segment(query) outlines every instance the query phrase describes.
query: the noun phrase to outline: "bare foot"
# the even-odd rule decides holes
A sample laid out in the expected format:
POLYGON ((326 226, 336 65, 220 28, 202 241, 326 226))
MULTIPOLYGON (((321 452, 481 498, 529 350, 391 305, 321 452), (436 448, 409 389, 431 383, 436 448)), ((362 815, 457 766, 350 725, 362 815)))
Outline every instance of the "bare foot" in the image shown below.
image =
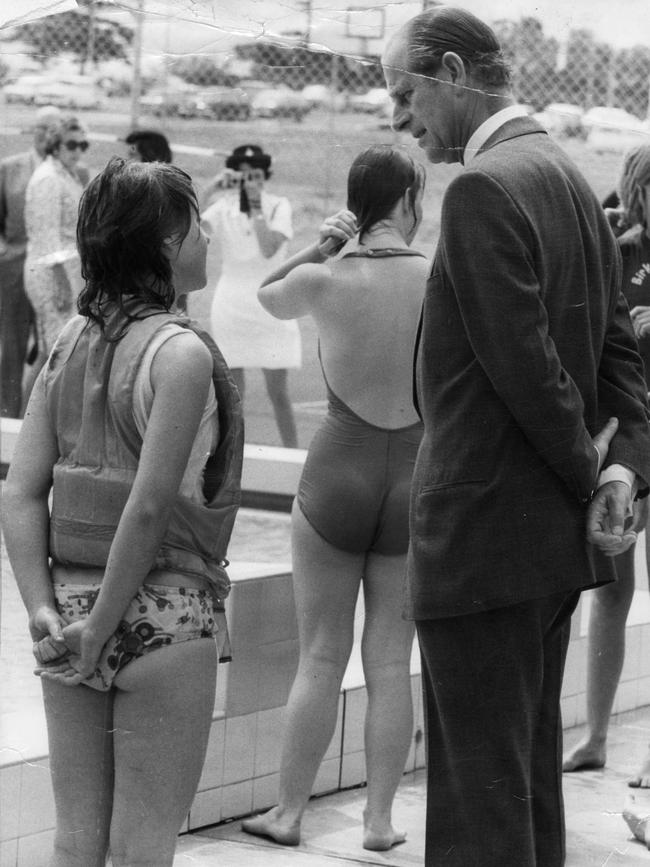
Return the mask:
POLYGON ((288 823, 280 819, 278 815, 278 808, 276 807, 261 815, 249 819, 245 819, 242 823, 242 830, 250 834, 262 837, 269 838, 279 844, 287 846, 297 846, 300 842, 300 821, 288 823))
POLYGON ((564 754, 562 768, 564 772, 572 772, 597 769, 604 767, 606 762, 606 751, 605 744, 597 745, 592 742, 588 739, 584 739, 578 743, 575 747, 564 754))
POLYGON ((363 847, 368 850, 377 851, 385 851, 406 841, 406 833, 402 832, 396 832, 391 826, 380 831, 366 827, 364 830, 363 843, 363 847))
POLYGON ((629 795, 626 801, 622 814, 623 818, 636 838, 650 848, 648 840, 648 824, 650 809, 650 805, 646 804, 644 808, 640 807, 635 800, 634 796, 629 795))
POLYGON ((646 756, 639 771, 636 776, 631 779, 628 783, 629 786, 633 788, 650 788, 650 751, 646 756))

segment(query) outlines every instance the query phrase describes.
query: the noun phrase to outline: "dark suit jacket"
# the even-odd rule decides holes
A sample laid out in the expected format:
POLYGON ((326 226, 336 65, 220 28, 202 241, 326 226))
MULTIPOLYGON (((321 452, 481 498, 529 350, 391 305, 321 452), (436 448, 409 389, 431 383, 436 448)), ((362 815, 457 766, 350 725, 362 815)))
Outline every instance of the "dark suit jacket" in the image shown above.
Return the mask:
POLYGON ((619 462, 650 480, 650 440, 645 385, 627 308, 620 291, 621 266, 617 245, 598 200, 575 166, 532 119, 517 117, 495 132, 470 167, 451 182, 443 202, 440 239, 424 299, 421 334, 416 361, 416 390, 425 430, 415 470, 411 508, 411 546, 408 566, 406 616, 429 619, 499 607, 595 584, 592 552, 585 539, 586 506, 596 481, 598 460, 590 438, 614 415, 621 424, 606 463, 619 462))
POLYGON ((2 259, 6 261, 17 259, 23 260, 27 241, 24 218, 25 194, 28 181, 39 163, 39 159, 34 151, 30 151, 8 157, 0 162, 0 233, 10 247, 2 259))

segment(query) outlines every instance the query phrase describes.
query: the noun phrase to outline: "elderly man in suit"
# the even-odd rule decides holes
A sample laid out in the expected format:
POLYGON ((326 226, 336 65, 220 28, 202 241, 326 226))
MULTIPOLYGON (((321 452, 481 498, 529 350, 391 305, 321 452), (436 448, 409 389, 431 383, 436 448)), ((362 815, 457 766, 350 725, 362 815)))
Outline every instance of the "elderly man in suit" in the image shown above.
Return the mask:
POLYGON ((24 218, 25 194, 28 182, 35 169, 44 158, 45 133, 49 125, 60 118, 61 112, 56 106, 45 106, 36 113, 34 129, 33 149, 7 158, 0 162, 0 399, 1 403, 0 414, 4 417, 19 417, 22 403, 22 378, 30 330, 33 320, 33 311, 24 291, 23 272, 27 239, 24 218))
POLYGON ((574 165, 511 96, 508 70, 493 31, 464 10, 438 7, 413 18, 391 39, 382 61, 394 107, 393 128, 410 132, 432 163, 463 163, 466 169, 451 181, 443 200, 439 243, 426 289, 416 361, 416 395, 425 428, 413 481, 405 616, 415 619, 421 648, 428 745, 428 791, 426 863, 429 867, 561 867, 565 857, 561 772, 560 692, 572 614, 581 590, 595 585, 592 540, 610 555, 626 548, 635 536, 623 525, 633 497, 650 480, 650 441, 645 389, 639 356, 620 288, 620 262, 616 243, 598 200, 574 165))

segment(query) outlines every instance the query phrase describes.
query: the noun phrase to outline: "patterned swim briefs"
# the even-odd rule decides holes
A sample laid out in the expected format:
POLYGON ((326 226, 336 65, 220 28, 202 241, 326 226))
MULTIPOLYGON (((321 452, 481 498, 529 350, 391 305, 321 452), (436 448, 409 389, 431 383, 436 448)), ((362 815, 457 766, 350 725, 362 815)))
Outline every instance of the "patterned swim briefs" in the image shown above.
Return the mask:
MULTIPOLYGON (((214 638, 217 642, 220 663, 231 659, 225 612, 214 608, 212 593, 208 590, 147 584, 140 587, 128 607, 114 634, 106 641, 94 673, 82 682, 99 691, 109 691, 118 672, 130 662, 158 649, 177 643, 200 638, 214 638)), ((99 594, 100 585, 54 584, 54 590, 57 609, 67 624, 87 618, 99 594)))

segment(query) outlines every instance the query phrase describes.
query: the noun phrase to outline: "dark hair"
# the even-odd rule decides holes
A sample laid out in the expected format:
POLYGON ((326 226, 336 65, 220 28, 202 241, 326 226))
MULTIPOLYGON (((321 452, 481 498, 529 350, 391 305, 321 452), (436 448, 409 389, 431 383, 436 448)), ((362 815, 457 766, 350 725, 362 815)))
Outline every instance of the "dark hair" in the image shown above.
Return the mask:
POLYGON ((72 132, 86 132, 78 119, 73 116, 66 116, 55 122, 48 125, 44 137, 44 154, 49 155, 56 154, 59 150, 67 133, 72 132))
POLYGON ((259 145, 252 144, 237 146, 226 160, 226 168, 234 170, 238 170, 241 164, 245 163, 251 166, 251 168, 259 168, 263 170, 267 180, 271 175, 270 167, 271 163, 271 156, 265 153, 259 145))
POLYGON ((165 135, 157 131, 151 130, 134 130, 125 137, 125 143, 134 145, 140 155, 143 162, 151 162, 158 161, 167 163, 171 163, 173 158, 169 143, 165 135))
POLYGON ((642 226, 647 229, 648 215, 644 213, 643 198, 641 189, 650 183, 650 145, 642 144, 634 147, 625 153, 621 176, 619 180, 619 190, 623 214, 623 224, 627 227, 642 226))
POLYGON ((456 7, 440 6, 429 10, 414 17, 407 24, 409 72, 433 77, 440 68, 442 57, 447 52, 453 52, 459 55, 474 76, 485 85, 495 88, 502 88, 509 85, 511 76, 509 66, 502 52, 499 41, 490 27, 468 11, 456 7))
POLYGON ((389 145, 375 145, 368 148, 356 157, 351 166, 348 176, 348 187, 347 208, 355 214, 359 228, 359 239, 374 225, 389 215, 400 198, 408 190, 412 208, 419 189, 424 186, 425 174, 424 168, 415 162, 405 150, 389 145))
POLYGON ((143 163, 114 156, 102 172, 92 180, 82 195, 77 226, 77 243, 85 286, 79 296, 77 304, 79 312, 98 323, 103 330, 108 313, 117 305, 129 321, 136 318, 125 309, 125 300, 137 300, 169 310, 175 298, 171 263, 164 250, 165 239, 171 236, 183 240, 190 228, 192 214, 199 216, 197 198, 189 175, 177 167, 161 162, 143 163))

